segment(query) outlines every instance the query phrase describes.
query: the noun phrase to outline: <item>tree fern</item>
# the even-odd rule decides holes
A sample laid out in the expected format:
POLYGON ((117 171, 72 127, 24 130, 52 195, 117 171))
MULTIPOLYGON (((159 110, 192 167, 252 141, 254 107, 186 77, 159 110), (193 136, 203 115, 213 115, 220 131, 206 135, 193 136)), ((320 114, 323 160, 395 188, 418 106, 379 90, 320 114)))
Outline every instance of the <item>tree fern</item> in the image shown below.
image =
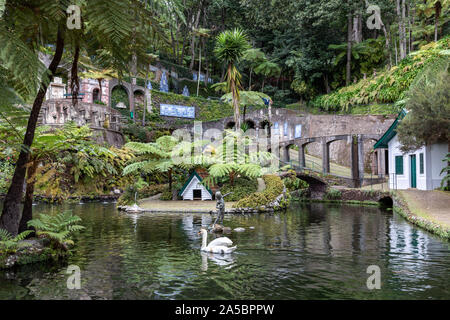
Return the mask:
POLYGON ((60 213, 54 216, 43 214, 42 213, 38 219, 29 220, 28 225, 30 227, 34 227, 38 236, 50 239, 54 247, 64 248, 69 244, 73 244, 73 242, 70 238, 74 233, 82 230, 85 228, 83 226, 78 224, 81 220, 81 218, 72 214, 73 213, 69 211, 65 211, 67 212, 60 213))
POLYGON ((14 237, 6 230, 0 228, 0 253, 4 252, 5 253, 14 253, 18 248, 26 246, 30 246, 30 244, 26 242, 20 242, 27 238, 26 237, 32 233, 32 231, 30 230, 25 231, 21 233, 14 237))

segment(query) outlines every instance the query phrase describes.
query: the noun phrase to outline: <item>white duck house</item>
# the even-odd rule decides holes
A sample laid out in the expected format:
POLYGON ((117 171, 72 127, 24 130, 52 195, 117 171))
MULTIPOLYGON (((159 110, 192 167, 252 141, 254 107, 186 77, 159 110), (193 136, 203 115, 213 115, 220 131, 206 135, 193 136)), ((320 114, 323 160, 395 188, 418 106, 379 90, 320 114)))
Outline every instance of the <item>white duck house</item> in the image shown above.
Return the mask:
POLYGON ((205 177, 201 173, 194 171, 190 176, 181 190, 180 189, 179 195, 185 200, 213 200, 213 191, 204 185, 203 186, 202 182, 205 177))

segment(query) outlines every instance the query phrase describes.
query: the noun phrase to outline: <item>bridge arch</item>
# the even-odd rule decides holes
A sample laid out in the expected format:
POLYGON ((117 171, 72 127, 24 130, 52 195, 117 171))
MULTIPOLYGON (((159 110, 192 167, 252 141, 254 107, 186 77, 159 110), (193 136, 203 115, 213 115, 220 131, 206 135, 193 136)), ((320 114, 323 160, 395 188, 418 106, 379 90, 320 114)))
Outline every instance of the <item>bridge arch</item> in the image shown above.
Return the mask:
POLYGON ((321 141, 323 140, 319 137, 311 137, 313 138, 309 138, 295 139, 295 143, 298 147, 299 148, 298 153, 298 159, 300 167, 304 168, 306 165, 305 149, 309 144, 318 142, 319 143, 323 142, 321 141))
POLYGON ((234 128, 236 124, 235 121, 230 121, 226 123, 225 128, 226 129, 232 129, 234 128))
POLYGON ((328 187, 328 183, 324 180, 318 177, 304 173, 300 172, 297 172, 297 177, 302 180, 306 181, 309 185, 309 189, 311 198, 318 198, 320 197, 327 192, 328 187))

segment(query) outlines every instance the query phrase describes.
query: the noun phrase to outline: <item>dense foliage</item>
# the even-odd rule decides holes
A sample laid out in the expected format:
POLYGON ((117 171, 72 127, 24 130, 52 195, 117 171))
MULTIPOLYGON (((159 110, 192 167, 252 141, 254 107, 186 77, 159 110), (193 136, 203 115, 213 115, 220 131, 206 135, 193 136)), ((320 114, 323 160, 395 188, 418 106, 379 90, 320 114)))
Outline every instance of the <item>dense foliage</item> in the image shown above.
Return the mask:
POLYGON ((241 177, 235 180, 233 185, 228 181, 221 186, 220 190, 223 195, 230 193, 225 199, 228 201, 238 201, 247 196, 257 191, 258 184, 256 179, 252 179, 241 177))
POLYGON ((326 110, 334 111, 343 109, 347 110, 353 106, 360 105, 387 103, 394 103, 405 99, 407 93, 411 85, 423 69, 432 65, 439 59, 447 57, 450 47, 450 37, 446 37, 438 42, 427 45, 423 47, 418 51, 411 54, 405 59, 401 61, 399 65, 395 66, 388 70, 359 81, 358 83, 343 88, 331 94, 320 96, 311 102, 312 106, 326 110))
POLYGON ((406 101, 406 109, 409 111, 397 129, 399 141, 402 143, 402 151, 416 150, 424 145, 430 145, 436 143, 449 143, 450 139, 450 76, 448 72, 450 64, 450 51, 448 56, 443 57, 432 65, 428 66, 418 77, 411 87, 407 94, 406 101))
POLYGON ((254 208, 258 209, 262 206, 266 206, 275 200, 278 196, 282 194, 284 189, 284 184, 280 177, 275 175, 264 175, 263 178, 266 186, 265 190, 261 192, 257 192, 253 193, 237 202, 234 206, 236 208, 254 208))

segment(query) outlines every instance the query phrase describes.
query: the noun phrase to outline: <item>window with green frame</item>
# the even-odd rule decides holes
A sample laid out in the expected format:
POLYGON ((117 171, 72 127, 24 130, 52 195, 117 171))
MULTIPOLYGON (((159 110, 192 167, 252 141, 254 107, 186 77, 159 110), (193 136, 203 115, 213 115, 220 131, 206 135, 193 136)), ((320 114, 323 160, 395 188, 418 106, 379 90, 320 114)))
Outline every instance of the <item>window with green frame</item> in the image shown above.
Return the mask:
POLYGON ((403 175, 403 156, 396 156, 395 159, 395 173, 398 175, 403 175))
POLYGON ((419 156, 419 173, 422 174, 424 173, 424 153, 420 153, 419 156))

